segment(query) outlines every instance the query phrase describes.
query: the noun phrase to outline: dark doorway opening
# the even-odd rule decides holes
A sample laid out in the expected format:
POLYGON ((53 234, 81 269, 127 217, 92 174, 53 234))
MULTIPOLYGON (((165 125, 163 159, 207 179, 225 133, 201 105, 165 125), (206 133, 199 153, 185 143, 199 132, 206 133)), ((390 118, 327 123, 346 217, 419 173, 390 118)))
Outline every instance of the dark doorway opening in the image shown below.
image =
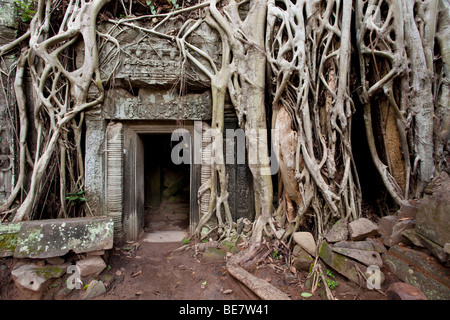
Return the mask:
POLYGON ((172 146, 179 142, 171 142, 171 134, 148 134, 146 135, 141 135, 144 147, 144 174, 145 196, 145 223, 144 230, 147 232, 170 231, 184 231, 189 229, 190 199, 190 164, 174 164, 171 158, 172 146))

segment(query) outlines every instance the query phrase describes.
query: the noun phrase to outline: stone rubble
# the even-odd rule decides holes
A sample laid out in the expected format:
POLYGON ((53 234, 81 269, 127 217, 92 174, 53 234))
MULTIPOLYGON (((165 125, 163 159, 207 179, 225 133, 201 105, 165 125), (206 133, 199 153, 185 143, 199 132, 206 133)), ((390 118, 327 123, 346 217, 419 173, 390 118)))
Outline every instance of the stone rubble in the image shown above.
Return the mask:
MULTIPOLYGON (((78 267, 81 289, 83 289, 83 284, 90 283, 88 290, 83 294, 82 299, 90 299, 106 292, 105 285, 102 283, 93 282, 92 278, 100 275, 107 266, 106 263, 102 257, 107 257, 108 250, 91 253, 77 254, 70 254, 66 257, 56 257, 41 259, 33 259, 23 258, 18 260, 11 272, 11 276, 14 283, 20 290, 32 296, 32 299, 41 299, 44 293, 52 284, 62 280, 64 282, 77 275, 75 271, 68 268, 74 265, 78 267), (103 255, 97 255, 103 252, 103 255)), ((65 297, 74 290, 67 285, 63 285, 61 289, 56 294, 59 299, 65 297)))
POLYGON ((367 218, 360 218, 358 219, 353 221, 348 224, 348 228, 349 234, 350 239, 354 241, 363 240, 369 237, 376 235, 378 232, 378 226, 367 218))
MULTIPOLYGON (((382 217, 377 224, 364 217, 348 223, 345 219, 340 219, 325 233, 324 240, 317 250, 320 258, 325 264, 343 276, 359 285, 367 287, 372 268, 380 268, 381 285, 384 281, 386 271, 401 280, 393 284, 386 291, 389 300, 450 300, 450 294, 450 226, 450 177, 445 173, 441 173, 431 184, 427 189, 427 196, 420 200, 403 201, 401 207, 395 214, 382 217), (362 280, 361 273, 365 275, 367 280, 362 280)), ((293 265, 297 271, 309 272, 314 261, 310 253, 316 251, 312 249, 312 234, 305 232, 298 232, 293 235, 295 245, 293 249, 293 265), (309 243, 309 251, 305 248, 309 243)))

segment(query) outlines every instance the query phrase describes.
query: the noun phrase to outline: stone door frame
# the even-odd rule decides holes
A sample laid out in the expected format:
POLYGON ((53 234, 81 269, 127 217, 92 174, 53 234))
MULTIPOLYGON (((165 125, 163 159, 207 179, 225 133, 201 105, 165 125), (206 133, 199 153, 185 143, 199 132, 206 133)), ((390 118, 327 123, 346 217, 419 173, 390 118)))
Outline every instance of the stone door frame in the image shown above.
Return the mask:
POLYGON ((201 121, 184 121, 182 126, 177 125, 176 121, 149 120, 147 121, 122 121, 124 141, 123 182, 124 185, 123 212, 122 220, 124 233, 127 240, 136 240, 141 236, 144 226, 144 190, 142 190, 144 185, 144 177, 143 170, 144 166, 143 157, 137 152, 143 152, 142 140, 140 136, 144 134, 172 134, 173 131, 180 128, 188 130, 191 136, 190 161, 190 210, 189 219, 190 231, 192 235, 199 220, 199 206, 197 200, 197 191, 200 185, 201 164, 194 164, 194 152, 201 152, 194 145, 194 132, 201 129, 201 121))

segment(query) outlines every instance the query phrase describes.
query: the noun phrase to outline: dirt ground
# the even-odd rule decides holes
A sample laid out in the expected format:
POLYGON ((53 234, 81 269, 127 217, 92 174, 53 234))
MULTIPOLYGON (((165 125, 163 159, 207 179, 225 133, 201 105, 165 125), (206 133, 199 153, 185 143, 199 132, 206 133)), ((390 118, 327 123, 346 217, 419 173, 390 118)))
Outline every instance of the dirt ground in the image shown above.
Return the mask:
MULTIPOLYGON (((226 267, 226 262, 223 257, 211 258, 205 258, 202 253, 195 254, 193 248, 185 251, 172 252, 183 244, 179 243, 153 243, 138 241, 134 243, 126 243, 122 246, 113 248, 104 257, 108 266, 97 278, 105 283, 107 293, 92 299, 97 300, 258 300, 257 296, 228 273, 226 267)), ((305 298, 300 295, 304 292, 311 292, 307 284, 307 274, 300 272, 295 275, 288 272, 282 261, 271 259, 267 260, 250 271, 256 275, 266 280, 287 294, 294 300, 326 300, 323 284, 311 297, 305 298)), ((83 289, 74 289, 68 294, 64 294, 68 274, 50 283, 40 298, 21 291, 15 286, 9 273, 18 260, 10 258, 2 258, 0 262, 3 266, 0 281, 0 300, 26 300, 33 299, 54 300, 82 300, 84 293, 83 289)), ((340 300, 385 300, 387 296, 383 292, 395 279, 383 269, 386 275, 386 280, 379 292, 360 287, 333 272, 338 285, 333 291, 334 295, 340 300)), ((83 278, 83 284, 89 283, 92 278, 87 279, 83 278)))

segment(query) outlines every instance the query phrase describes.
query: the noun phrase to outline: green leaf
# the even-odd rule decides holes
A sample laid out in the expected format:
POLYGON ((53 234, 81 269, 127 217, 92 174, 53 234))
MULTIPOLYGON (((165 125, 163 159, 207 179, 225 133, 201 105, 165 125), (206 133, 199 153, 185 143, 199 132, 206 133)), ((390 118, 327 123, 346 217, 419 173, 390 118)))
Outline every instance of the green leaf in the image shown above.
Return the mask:
POLYGON ((301 292, 301 296, 307 298, 312 296, 312 294, 307 292, 303 292, 302 294, 301 292))
POLYGON ((146 3, 149 7, 152 3, 152 1, 148 0, 146 2, 146 3))
POLYGON ((202 285, 206 285, 207 281, 203 281, 205 282, 202 282, 202 285))

